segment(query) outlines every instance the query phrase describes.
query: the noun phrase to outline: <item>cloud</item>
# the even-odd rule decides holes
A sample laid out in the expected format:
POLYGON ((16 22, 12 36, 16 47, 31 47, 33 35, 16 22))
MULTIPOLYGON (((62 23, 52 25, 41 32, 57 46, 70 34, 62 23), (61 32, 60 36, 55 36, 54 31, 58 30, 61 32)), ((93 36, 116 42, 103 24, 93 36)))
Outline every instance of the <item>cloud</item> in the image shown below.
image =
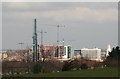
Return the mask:
POLYGON ((112 8, 111 10, 110 8, 104 9, 92 9, 88 7, 77 7, 77 6, 73 8, 62 9, 58 9, 54 10, 56 9, 40 10, 42 9, 38 10, 34 10, 35 6, 33 9, 29 10, 26 9, 23 11, 11 11, 14 9, 16 10, 17 7, 18 10, 20 9, 29 8, 27 9, 32 8, 27 3, 21 6, 22 3, 17 4, 13 3, 12 2, 11 6, 8 6, 12 8, 12 10, 4 13, 6 13, 6 16, 14 18, 19 18, 23 19, 23 17, 29 18, 33 17, 32 18, 35 16, 38 17, 42 19, 43 18, 51 19, 57 22, 61 22, 68 21, 72 22, 73 21, 84 21, 89 22, 87 21, 92 22, 99 22, 99 23, 103 22, 107 22, 116 21, 118 20, 117 15, 118 17, 118 13, 117 9, 112 8), (14 7, 15 5, 16 7, 14 7))
POLYGON ((114 9, 100 10, 101 9, 97 10, 90 9, 86 7, 76 7, 76 9, 72 9, 71 11, 71 9, 65 10, 51 11, 43 12, 40 14, 44 17, 53 19, 57 21, 63 21, 61 22, 66 21, 88 21, 99 22, 103 22, 106 21, 104 22, 109 21, 107 22, 112 21, 117 21, 117 16, 115 15, 118 15, 117 12, 118 14, 117 10, 114 9))
POLYGON ((115 3, 64 3, 66 2, 61 3, 57 2, 53 3, 54 2, 48 3, 44 2, 42 3, 38 2, 40 3, 37 3, 21 2, 10 2, 6 3, 3 3, 3 12, 6 13, 6 16, 11 17, 11 16, 14 17, 23 19, 23 17, 30 18, 36 16, 37 18, 37 16, 42 19, 44 18, 49 19, 55 20, 56 22, 71 21, 82 21, 97 22, 101 23, 102 22, 106 22, 117 21, 117 17, 118 13, 117 4, 115 3))
POLYGON ((22 11, 23 11, 31 7, 30 6, 29 4, 24 2, 25 3, 21 2, 4 2, 2 5, 3 11, 9 12, 14 11, 12 12, 17 11, 15 12, 19 11, 17 12, 22 11))
POLYGON ((118 2, 120 0, 33 0, 35 1, 31 0, 1 0, 4 2, 118 2))
POLYGON ((3 3, 3 13, 2 17, 3 25, 3 31, 4 35, 3 38, 4 48, 17 48, 16 42, 17 43, 23 41, 27 43, 32 44, 32 40, 33 28, 34 25, 33 20, 34 16, 36 16, 38 20, 37 21, 38 30, 40 30, 42 28, 49 33, 45 35, 45 42, 51 43, 56 41, 56 34, 57 30, 56 28, 46 27, 50 25, 42 26, 39 25, 43 23, 48 24, 64 24, 69 27, 65 27, 65 31, 61 29, 60 36, 61 39, 65 37, 66 38, 70 39, 74 39, 78 41, 73 45, 77 47, 90 45, 92 40, 95 43, 91 44, 94 46, 94 44, 97 45, 102 44, 101 47, 105 46, 107 43, 111 43, 116 44, 117 36, 117 17, 118 15, 117 8, 114 6, 111 7, 112 4, 109 5, 101 3, 99 6, 95 3, 71 3, 11 3, 3 3), (76 26, 77 27, 72 27, 72 26, 76 26), (102 24, 97 24, 100 23, 102 24), (91 26, 93 27, 88 27, 91 26), (109 31, 108 29, 109 26, 109 31), (10 37, 11 35, 11 39, 10 37), (86 38, 87 36, 87 40, 86 38), (88 40, 88 44, 87 42, 88 40))
POLYGON ((9 0, 11 1, 7 0, 2 0, 2 2, 46 2, 48 0, 33 0, 35 1, 31 0, 9 0))

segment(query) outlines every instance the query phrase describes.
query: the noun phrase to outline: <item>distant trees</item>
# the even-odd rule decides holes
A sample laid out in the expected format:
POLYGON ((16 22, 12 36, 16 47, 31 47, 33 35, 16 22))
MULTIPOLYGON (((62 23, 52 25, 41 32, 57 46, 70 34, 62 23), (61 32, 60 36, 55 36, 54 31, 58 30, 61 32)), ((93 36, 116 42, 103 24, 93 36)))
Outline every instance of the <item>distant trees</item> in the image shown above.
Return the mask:
POLYGON ((87 64, 82 64, 81 67, 81 69, 88 69, 88 68, 87 64))
POLYGON ((36 74, 40 72, 41 72, 42 66, 41 62, 38 62, 34 64, 32 68, 32 72, 36 74))
POLYGON ((104 62, 107 66, 118 67, 119 59, 120 61, 120 49, 118 45, 115 49, 114 47, 110 53, 109 51, 109 55, 104 62))
POLYGON ((63 66, 62 71, 67 71, 71 69, 70 66, 71 64, 67 61, 65 61, 63 66))
POLYGON ((99 62, 87 60, 84 59, 80 60, 74 59, 76 60, 71 60, 65 61, 63 67, 62 66, 62 71, 76 70, 83 69, 88 69, 92 67, 96 67, 95 66, 97 67, 97 64, 99 66, 103 64, 99 64, 99 62))
POLYGON ((120 60, 120 50, 118 46, 115 48, 114 47, 110 53, 109 51, 109 57, 108 55, 107 60, 117 60, 117 62, 119 58, 120 60))
POLYGON ((76 59, 74 60, 65 61, 63 66, 62 71, 66 71, 76 69, 74 70, 78 70, 80 67, 80 61, 76 59))
POLYGON ((33 65, 32 70, 32 72, 36 74, 42 72, 42 73, 46 73, 58 71, 61 71, 62 67, 62 65, 60 64, 63 64, 58 61, 46 61, 44 62, 37 62, 33 65))

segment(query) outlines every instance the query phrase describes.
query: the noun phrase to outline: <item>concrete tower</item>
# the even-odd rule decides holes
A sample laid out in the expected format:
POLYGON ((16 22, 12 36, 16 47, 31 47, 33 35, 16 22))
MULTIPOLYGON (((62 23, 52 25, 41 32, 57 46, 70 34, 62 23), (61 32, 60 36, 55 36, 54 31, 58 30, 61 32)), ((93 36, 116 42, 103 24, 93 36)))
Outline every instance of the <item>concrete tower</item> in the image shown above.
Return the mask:
POLYGON ((33 40, 33 62, 36 62, 37 60, 37 38, 36 25, 36 18, 34 18, 34 27, 33 40))

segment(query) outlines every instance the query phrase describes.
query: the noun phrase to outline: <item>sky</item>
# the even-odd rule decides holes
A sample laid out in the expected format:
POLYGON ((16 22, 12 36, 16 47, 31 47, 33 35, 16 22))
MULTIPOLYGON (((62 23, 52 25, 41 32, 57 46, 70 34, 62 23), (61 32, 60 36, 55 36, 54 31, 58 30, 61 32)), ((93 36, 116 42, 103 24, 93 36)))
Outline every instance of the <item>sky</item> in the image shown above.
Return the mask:
POLYGON ((0 1, 0 50, 2 50, 2 3, 0 1))
MULTIPOLYGON (((43 34, 44 44, 47 45, 56 45, 57 41, 57 25, 64 26, 65 24, 65 27, 60 27, 59 30, 59 40, 62 41, 64 38, 66 46, 67 45, 72 45, 74 49, 88 48, 92 48, 96 47, 104 49, 106 49, 108 44, 112 46, 117 46, 118 44, 118 3, 116 2, 3 2, 2 5, 2 48, 5 49, 19 49, 22 47, 17 43, 23 42, 22 49, 25 49, 32 46, 32 41, 34 22, 34 17, 38 18, 37 19, 37 26, 38 40, 38 44, 41 44, 41 36, 40 32, 42 28, 44 32, 48 32, 43 34)), ((61 42, 59 43, 62 44, 61 42)))
POLYGON ((31 0, 0 0, 3 2, 119 2, 119 0, 33 0, 35 1, 31 0))

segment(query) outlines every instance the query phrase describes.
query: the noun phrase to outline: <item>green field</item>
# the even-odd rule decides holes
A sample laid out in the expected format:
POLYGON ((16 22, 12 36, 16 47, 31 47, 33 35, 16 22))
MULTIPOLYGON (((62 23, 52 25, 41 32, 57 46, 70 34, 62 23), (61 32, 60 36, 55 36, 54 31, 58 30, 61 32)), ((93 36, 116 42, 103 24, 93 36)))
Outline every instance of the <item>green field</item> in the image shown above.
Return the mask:
POLYGON ((118 69, 116 68, 112 68, 108 67, 110 68, 107 67, 105 68, 98 68, 91 70, 92 69, 84 70, 80 70, 72 71, 74 70, 70 71, 63 71, 65 72, 62 71, 58 72, 46 73, 32 74, 31 72, 31 74, 17 75, 15 76, 24 77, 118 77, 118 69))

